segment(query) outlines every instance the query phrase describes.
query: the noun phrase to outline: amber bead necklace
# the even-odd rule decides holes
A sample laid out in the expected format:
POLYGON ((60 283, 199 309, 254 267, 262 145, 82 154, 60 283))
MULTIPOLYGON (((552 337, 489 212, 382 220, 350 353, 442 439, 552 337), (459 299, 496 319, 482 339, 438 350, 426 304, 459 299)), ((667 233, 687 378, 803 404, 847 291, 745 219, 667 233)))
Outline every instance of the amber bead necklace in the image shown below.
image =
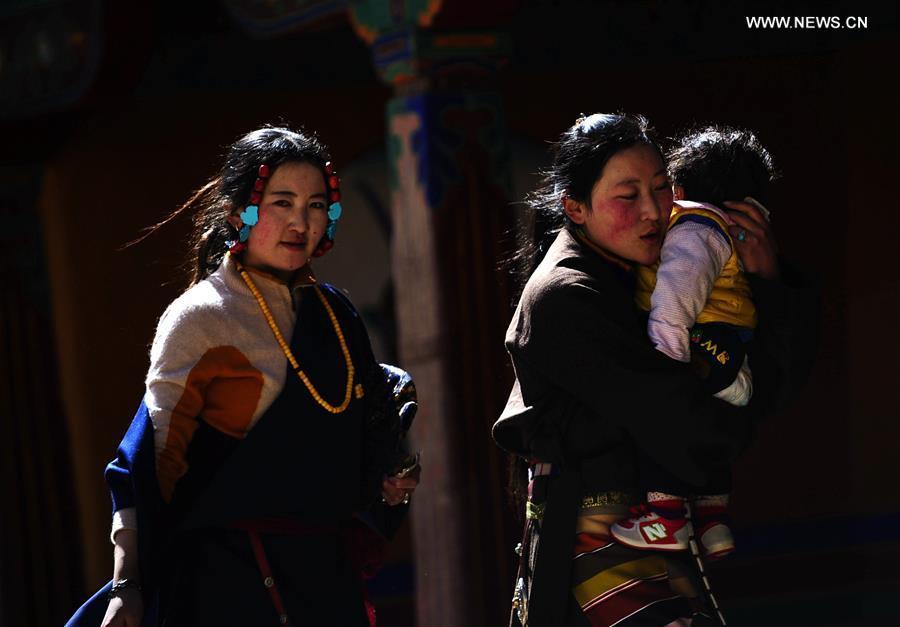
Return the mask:
POLYGON ((238 264, 237 268, 242 278, 257 302, 276 340, 296 373, 315 401, 327 411, 333 414, 341 413, 346 410, 355 391, 356 398, 361 398, 363 394, 362 386, 357 384, 354 391, 353 378, 356 371, 340 325, 330 305, 318 286, 313 286, 314 291, 325 308, 339 342, 347 366, 347 378, 344 398, 341 404, 336 406, 330 404, 320 394, 300 366, 280 331, 265 300, 246 270, 242 265, 238 264))

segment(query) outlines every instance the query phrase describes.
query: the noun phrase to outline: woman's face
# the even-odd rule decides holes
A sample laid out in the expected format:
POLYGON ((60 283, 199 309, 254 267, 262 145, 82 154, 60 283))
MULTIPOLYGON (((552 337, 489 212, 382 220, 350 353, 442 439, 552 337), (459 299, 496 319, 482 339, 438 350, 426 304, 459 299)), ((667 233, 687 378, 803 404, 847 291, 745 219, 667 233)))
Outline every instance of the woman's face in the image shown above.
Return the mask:
POLYGON ((649 266, 658 260, 673 202, 673 193, 662 158, 653 147, 645 144, 638 144, 619 152, 610 158, 592 189, 590 200, 590 211, 581 203, 566 200, 566 213, 573 222, 583 225, 590 239, 602 248, 624 259, 649 266))
POLYGON ((259 206, 259 219, 257 224, 251 228, 244 257, 244 265, 261 269, 287 280, 300 268, 308 262, 324 234, 328 222, 326 189, 322 171, 318 168, 306 162, 288 162, 279 166, 267 181, 259 206))

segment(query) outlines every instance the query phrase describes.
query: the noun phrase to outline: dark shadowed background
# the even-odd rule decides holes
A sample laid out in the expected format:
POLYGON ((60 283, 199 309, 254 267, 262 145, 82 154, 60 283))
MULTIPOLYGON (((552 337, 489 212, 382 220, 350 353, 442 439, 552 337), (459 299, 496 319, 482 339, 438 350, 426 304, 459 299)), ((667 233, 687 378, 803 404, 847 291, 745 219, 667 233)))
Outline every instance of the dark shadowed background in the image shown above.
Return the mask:
POLYGON ((519 521, 507 501, 505 458, 488 437, 513 379, 502 344, 515 286, 497 265, 510 252, 524 194, 536 186, 551 142, 583 112, 643 112, 665 138, 698 123, 720 122, 752 128, 773 154, 783 177, 774 189, 771 209, 781 252, 812 272, 823 287, 821 346, 812 378, 791 409, 766 421, 737 468, 732 510, 740 552, 711 573, 731 625, 898 625, 900 532, 900 408, 898 404, 898 150, 898 15, 862 2, 758 3, 538 0, 224 0, 136 2, 89 0, 4 0, 0 5, 0 248, 3 272, 0 326, 0 625, 58 625, 111 574, 110 511, 102 474, 140 399, 155 323, 165 306, 184 288, 189 220, 182 216, 133 248, 121 247, 172 211, 214 172, 223 147, 254 126, 282 121, 315 130, 329 146, 344 180, 346 210, 335 250, 317 264, 319 277, 346 288, 367 322, 379 358, 407 367, 417 380, 422 408, 414 436, 424 455, 423 483, 385 569, 369 586, 383 626, 504 625, 511 592, 519 521), (791 27, 750 28, 747 17, 791 17, 791 27))

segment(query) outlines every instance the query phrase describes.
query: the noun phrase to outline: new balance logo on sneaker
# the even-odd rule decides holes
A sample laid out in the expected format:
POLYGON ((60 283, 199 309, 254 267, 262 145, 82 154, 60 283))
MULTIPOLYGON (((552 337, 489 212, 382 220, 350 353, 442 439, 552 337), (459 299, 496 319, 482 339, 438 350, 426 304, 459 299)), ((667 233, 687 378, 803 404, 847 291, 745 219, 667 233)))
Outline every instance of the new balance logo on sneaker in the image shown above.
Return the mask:
POLYGON ((641 525, 641 530, 648 542, 663 540, 670 534, 663 523, 658 523, 646 524, 641 525))
POLYGON ((610 534, 621 544, 643 550, 679 551, 688 549, 689 530, 686 519, 682 517, 674 518, 666 518, 653 511, 640 516, 624 520, 610 526, 610 534))

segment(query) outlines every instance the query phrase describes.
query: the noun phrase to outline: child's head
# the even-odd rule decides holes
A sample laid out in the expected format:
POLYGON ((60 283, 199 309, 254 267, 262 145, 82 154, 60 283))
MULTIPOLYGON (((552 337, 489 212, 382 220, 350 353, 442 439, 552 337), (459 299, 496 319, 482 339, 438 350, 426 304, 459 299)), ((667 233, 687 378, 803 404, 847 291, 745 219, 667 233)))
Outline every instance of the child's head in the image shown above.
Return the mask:
POLYGON ((193 282, 202 280, 217 268, 227 250, 239 251, 246 264, 255 265, 279 273, 289 273, 305 264, 309 258, 330 248, 340 210, 337 178, 328 161, 327 149, 314 136, 284 128, 265 127, 243 135, 227 149, 223 165, 217 174, 187 202, 182 209, 194 210, 194 241, 195 263, 193 282))
POLYGON ((676 189, 676 197, 699 202, 706 202, 719 206, 725 201, 740 201, 749 195, 764 204, 768 202, 768 185, 776 176, 772 157, 752 131, 724 126, 710 126, 699 130, 692 131, 677 139, 668 154, 668 167, 671 180, 676 189))

